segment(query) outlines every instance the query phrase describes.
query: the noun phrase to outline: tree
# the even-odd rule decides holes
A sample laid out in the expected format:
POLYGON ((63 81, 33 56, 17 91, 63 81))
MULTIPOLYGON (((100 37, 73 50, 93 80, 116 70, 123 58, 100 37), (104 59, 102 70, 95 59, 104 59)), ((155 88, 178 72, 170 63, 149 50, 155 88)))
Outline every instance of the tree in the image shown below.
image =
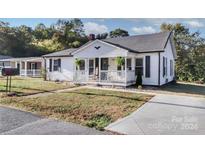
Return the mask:
POLYGON ((183 25, 179 23, 175 24, 169 24, 163 23, 161 26, 161 30, 164 31, 173 31, 175 44, 177 53, 176 70, 176 74, 178 79, 180 80, 193 82, 194 81, 201 81, 205 82, 205 70, 204 72, 205 64, 205 53, 204 55, 205 49, 205 44, 204 39, 200 37, 200 33, 199 32, 195 32, 191 33, 188 28, 187 28, 183 25))
POLYGON ((100 39, 106 39, 108 35, 108 33, 101 33, 103 34, 98 34, 96 35, 96 39, 102 40, 100 39))
POLYGON ((42 23, 39 24, 35 27, 34 32, 33 32, 36 39, 41 40, 48 39, 49 37, 49 31, 46 26, 42 23))
POLYGON ((129 35, 128 31, 118 28, 119 29, 116 29, 110 32, 109 36, 112 38, 117 37, 122 37, 129 36, 129 35))

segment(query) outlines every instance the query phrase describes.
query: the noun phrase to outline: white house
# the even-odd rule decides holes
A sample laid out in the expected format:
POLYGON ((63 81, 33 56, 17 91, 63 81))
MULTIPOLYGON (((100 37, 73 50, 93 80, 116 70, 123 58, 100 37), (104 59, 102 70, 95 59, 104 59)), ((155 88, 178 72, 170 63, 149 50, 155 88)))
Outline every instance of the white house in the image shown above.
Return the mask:
POLYGON ((160 33, 131 36, 126 37, 110 38, 102 40, 94 40, 87 43, 81 47, 77 49, 70 49, 46 55, 43 56, 46 62, 47 76, 47 80, 61 80, 72 81, 76 83, 106 85, 127 86, 131 85, 135 83, 137 74, 141 74, 142 76, 143 85, 148 85, 159 86, 165 84, 174 80, 175 78, 175 66, 176 52, 175 47, 173 41, 173 37, 171 32, 162 32, 160 33), (117 66, 116 59, 120 57, 124 60, 123 66, 117 66), (80 61, 80 66, 76 66, 75 62, 76 60, 80 61))
POLYGON ((57 80, 62 81, 73 81, 74 71, 75 71, 74 66, 74 59, 72 54, 70 54, 76 50, 77 49, 68 49, 66 50, 60 51, 45 55, 42 57, 45 59, 47 74, 46 76, 47 80, 51 80, 53 81, 57 80))
POLYGON ((43 58, 41 57, 25 57, 23 58, 14 58, 0 59, 0 66, 3 68, 18 68, 20 73, 20 76, 37 77, 41 77, 41 72, 44 64, 43 63, 43 58))

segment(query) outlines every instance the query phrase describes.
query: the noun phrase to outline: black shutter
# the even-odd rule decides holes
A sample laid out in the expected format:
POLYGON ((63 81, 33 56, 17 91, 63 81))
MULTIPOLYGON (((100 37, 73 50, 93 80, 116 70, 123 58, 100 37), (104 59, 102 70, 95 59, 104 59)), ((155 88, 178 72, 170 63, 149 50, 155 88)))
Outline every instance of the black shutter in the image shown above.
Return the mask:
POLYGON ((165 75, 165 57, 163 57, 163 78, 165 75))
POLYGON ((146 62, 145 66, 146 64, 145 68, 146 66, 145 77, 149 78, 150 76, 150 56, 146 56, 145 59, 145 64, 146 62))
POLYGON ((61 59, 58 59, 58 70, 61 71, 61 59))
POLYGON ((52 72, 52 59, 49 59, 49 71, 52 72))

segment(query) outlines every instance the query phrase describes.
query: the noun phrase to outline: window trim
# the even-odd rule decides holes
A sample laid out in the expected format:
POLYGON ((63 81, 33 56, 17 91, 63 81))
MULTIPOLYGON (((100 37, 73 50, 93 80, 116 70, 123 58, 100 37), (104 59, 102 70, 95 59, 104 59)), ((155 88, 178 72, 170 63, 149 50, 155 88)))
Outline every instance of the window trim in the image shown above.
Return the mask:
POLYGON ((60 58, 58 59, 54 59, 53 62, 53 71, 57 71, 61 72, 61 59, 60 58), (55 63, 57 60, 57 66, 55 63), (57 69, 56 70, 56 68, 57 68, 57 69))
POLYGON ((143 57, 139 58, 141 57, 137 58, 135 58, 135 74, 137 77, 136 68, 141 68, 142 70, 142 74, 140 75, 144 76, 144 58, 143 57), (136 63, 137 59, 141 59, 142 61, 142 66, 136 66, 136 63))

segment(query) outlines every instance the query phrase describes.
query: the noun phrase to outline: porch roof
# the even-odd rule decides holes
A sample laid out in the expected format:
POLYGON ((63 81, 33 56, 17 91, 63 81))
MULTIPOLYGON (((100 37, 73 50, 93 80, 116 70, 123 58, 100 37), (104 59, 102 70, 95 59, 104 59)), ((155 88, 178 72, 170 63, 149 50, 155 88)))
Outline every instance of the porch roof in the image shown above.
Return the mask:
POLYGON ((1 55, 0 56, 0 60, 8 59, 13 58, 11 56, 1 55))
POLYGON ((8 61, 12 62, 23 61, 29 61, 34 62, 32 61, 42 62, 43 58, 42 60, 42 57, 23 57, 21 58, 14 58, 4 59, 0 60, 1 61, 8 61))

